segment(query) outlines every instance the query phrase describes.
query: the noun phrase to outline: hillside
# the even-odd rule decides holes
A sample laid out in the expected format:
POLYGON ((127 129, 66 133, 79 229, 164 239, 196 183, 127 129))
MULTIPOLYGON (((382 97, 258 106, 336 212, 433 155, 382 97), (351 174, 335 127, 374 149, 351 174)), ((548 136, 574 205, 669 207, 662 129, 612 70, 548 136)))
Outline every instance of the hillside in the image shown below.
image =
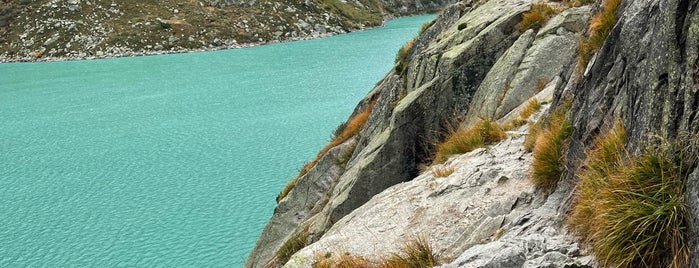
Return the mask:
POLYGON ((549 1, 485 0, 461 1, 444 9, 433 23, 398 52, 395 67, 365 96, 334 140, 281 191, 276 208, 246 263, 246 267, 485 267, 699 267, 699 220, 699 85, 699 0, 631 1, 627 0, 549 1))
POLYGON ((72 0, 5 0, 0 7, 0 61, 17 60, 40 60, 50 58, 83 58, 132 55, 233 47, 272 42, 303 39, 353 31, 381 25, 385 17, 434 12, 451 0, 423 1, 390 1, 368 0, 346 1, 333 0, 281 1, 276 0, 230 1, 211 0, 195 1, 150 0, 140 1, 72 0))

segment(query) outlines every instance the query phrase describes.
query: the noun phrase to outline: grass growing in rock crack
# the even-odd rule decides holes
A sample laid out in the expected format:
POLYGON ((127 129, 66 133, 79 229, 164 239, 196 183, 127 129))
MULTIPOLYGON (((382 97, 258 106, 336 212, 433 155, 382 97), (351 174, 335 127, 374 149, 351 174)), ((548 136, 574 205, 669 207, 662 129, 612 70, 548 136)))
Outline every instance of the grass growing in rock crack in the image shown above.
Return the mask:
POLYGON ((309 226, 306 226, 304 230, 300 232, 293 234, 291 238, 286 241, 277 251, 273 257, 264 267, 280 267, 290 260, 291 256, 306 246, 308 235, 309 226))
POLYGON ((534 98, 529 101, 517 117, 512 119, 508 120, 501 125, 504 130, 512 130, 521 126, 527 123, 529 117, 541 109, 542 105, 538 99, 534 98))
POLYGON ((439 165, 437 166, 433 166, 431 169, 431 171, 434 177, 447 177, 452 174, 455 170, 454 167, 450 167, 439 165))
POLYGON ((351 255, 347 253, 341 254, 317 254, 315 257, 315 263, 311 266, 314 268, 325 268, 329 267, 348 268, 426 268, 436 266, 440 264, 438 258, 429 244, 425 239, 419 238, 407 242, 403 247, 399 253, 393 253, 377 261, 372 261, 361 256, 351 255))
POLYGON ((530 10, 522 14, 522 20, 518 26, 521 32, 531 29, 537 30, 544 26, 546 22, 558 13, 558 11, 552 7, 545 3, 538 3, 531 6, 530 10))
POLYGON ((460 127, 456 130, 451 130, 447 138, 436 146, 437 148, 433 163, 444 163, 451 155, 462 154, 497 142, 506 138, 507 136, 503 129, 495 122, 485 119, 484 119, 467 128, 460 127))
POLYGON ((407 67, 408 61, 407 57, 409 53, 412 49, 415 41, 415 39, 411 39, 411 40, 407 42, 404 46, 400 48, 396 56, 395 60, 396 66, 395 65, 395 70, 397 74, 401 74, 405 69, 407 67))
POLYGON ((601 48, 603 44, 616 22, 616 12, 621 0, 604 0, 602 10, 591 18, 588 31, 588 37, 581 41, 579 47, 579 59, 578 57, 580 71, 583 71, 586 67, 593 54, 597 52, 601 48))
POLYGON ((328 151, 336 146, 341 144, 358 134, 360 130, 364 127, 373 108, 377 100, 373 100, 363 111, 355 115, 346 122, 342 124, 336 129, 334 137, 317 155, 312 161, 305 164, 295 179, 289 182, 276 198, 278 204, 295 186, 299 178, 303 176, 320 161, 320 160, 328 151))
POLYGON ((572 132, 572 124, 564 117, 570 106, 566 104, 554 111, 544 123, 542 128, 538 133, 533 149, 533 157, 531 175, 532 182, 539 187, 549 192, 554 190, 562 174, 564 168, 563 163, 564 147, 563 145, 572 132))
POLYGON ((625 131, 622 124, 617 124, 610 132, 597 138, 595 147, 587 153, 585 169, 580 173, 576 199, 568 217, 568 222, 584 241, 589 242, 597 258, 604 266, 627 267, 688 267, 689 258, 688 229, 689 216, 685 202, 685 182, 697 162, 696 152, 686 150, 688 142, 681 139, 671 142, 665 141, 659 146, 651 147, 639 154, 633 156, 625 150, 625 131))

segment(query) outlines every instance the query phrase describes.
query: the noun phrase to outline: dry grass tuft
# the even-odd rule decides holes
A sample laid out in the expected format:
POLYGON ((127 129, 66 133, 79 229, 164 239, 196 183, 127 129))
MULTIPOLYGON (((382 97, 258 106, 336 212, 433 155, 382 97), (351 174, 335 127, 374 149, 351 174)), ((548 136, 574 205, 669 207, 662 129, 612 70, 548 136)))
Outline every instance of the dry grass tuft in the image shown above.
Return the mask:
POLYGON ((604 0, 602 10, 594 16, 591 19, 588 31, 588 37, 582 40, 579 46, 579 64, 582 72, 586 67, 593 54, 597 52, 601 48, 603 44, 616 22, 616 12, 621 0, 604 0))
POLYGON ((581 237, 592 245, 592 249, 603 266, 626 267, 688 267, 690 257, 688 239, 689 214, 685 202, 685 181, 696 164, 696 155, 685 153, 686 143, 677 141, 650 148, 638 155, 631 155, 624 149, 626 136, 622 124, 617 124, 610 132, 597 138, 595 147, 587 153, 587 167, 579 174, 580 180, 574 205, 568 218, 568 222, 581 237))
POLYGON ((522 111, 520 113, 518 117, 507 121, 501 127, 505 130, 512 130, 521 126, 527 123, 529 117, 541 109, 542 105, 536 98, 529 101, 522 111))
POLYGON ((410 240, 402 249, 400 253, 394 253, 387 257, 381 260, 373 262, 364 257, 352 255, 347 253, 335 255, 330 253, 323 254, 316 254, 315 259, 315 263, 311 266, 314 268, 326 268, 330 267, 335 268, 424 268, 433 267, 439 265, 438 259, 429 244, 423 239, 410 240))
POLYGON ((292 256, 298 251, 305 247, 307 242, 309 226, 305 226, 307 227, 301 232, 293 234, 291 238, 286 241, 275 254, 273 258, 264 266, 266 267, 280 267, 289 261, 292 256))
POLYGON ((537 30, 544 26, 546 22, 558 13, 558 11, 552 7, 545 3, 538 3, 531 6, 530 10, 526 12, 522 16, 522 20, 518 26, 521 32, 531 29, 537 30))
POLYGON ((316 261, 312 265, 313 268, 352 268, 373 267, 370 261, 363 257, 354 255, 350 255, 349 253, 337 254, 340 256, 334 257, 331 253, 327 253, 321 256, 317 255, 315 257, 316 261))
POLYGON ((438 166, 433 166, 431 169, 431 171, 435 178, 436 177, 447 177, 452 174, 455 170, 454 167, 448 166, 450 167, 440 165, 438 166))
POLYGON ((346 123, 341 124, 336 130, 334 135, 334 139, 323 148, 311 162, 306 163, 300 171, 296 178, 289 182, 276 198, 278 204, 295 186, 299 178, 305 175, 310 169, 314 167, 327 152, 334 147, 343 143, 352 137, 358 134, 360 130, 364 127, 373 108, 376 103, 374 99, 365 110, 349 119, 346 123))
POLYGON ((437 151, 433 163, 444 163, 451 155, 462 154, 497 142, 506 138, 507 136, 503 129, 495 122, 488 120, 482 120, 468 128, 463 128, 461 127, 455 131, 450 131, 449 136, 441 143, 437 144, 437 151))
POLYGON ((572 126, 565 116, 569 106, 565 105, 559 108, 551 114, 545 123, 546 128, 542 128, 537 136, 533 151, 533 157, 531 178, 534 184, 543 189, 550 192, 555 189, 558 182, 563 171, 563 152, 565 140, 569 137, 572 132, 572 126))
POLYGON ((409 53, 412 49, 415 41, 415 39, 412 39, 407 43, 400 49, 399 50, 396 56, 395 63, 396 63, 395 70, 397 74, 398 74, 402 73, 407 66, 407 57, 409 53))
POLYGON ((399 254, 393 254, 382 263, 379 267, 386 268, 426 268, 433 267, 439 264, 436 256, 426 240, 422 239, 416 239, 408 242, 399 254))

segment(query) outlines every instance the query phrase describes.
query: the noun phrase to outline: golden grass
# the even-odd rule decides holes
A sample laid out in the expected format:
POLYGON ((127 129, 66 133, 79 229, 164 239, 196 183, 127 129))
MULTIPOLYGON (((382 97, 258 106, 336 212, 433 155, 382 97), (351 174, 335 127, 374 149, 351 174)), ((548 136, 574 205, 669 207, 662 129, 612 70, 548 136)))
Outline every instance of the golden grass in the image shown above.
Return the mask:
POLYGON ((565 116, 569 106, 565 105, 559 108, 551 114, 545 123, 546 127, 541 129, 538 134, 533 149, 533 158, 531 174, 532 182, 539 187, 549 192, 554 190, 562 174, 564 167, 563 165, 564 145, 565 140, 569 137, 572 131, 572 126, 565 116))
POLYGON ((311 266, 314 268, 403 268, 424 268, 433 267, 439 265, 438 257, 437 257, 428 243, 423 239, 416 239, 407 242, 399 253, 394 253, 378 261, 371 261, 361 256, 351 255, 349 253, 339 254, 316 254, 315 259, 315 263, 311 266))
POLYGON ((591 18, 588 31, 588 37, 581 41, 579 47, 579 69, 580 67, 582 72, 586 67, 592 55, 600 49, 616 22, 616 12, 621 0, 604 0, 602 10, 591 18))
POLYGON ((408 61, 407 57, 409 53, 412 49, 415 41, 415 39, 411 39, 411 40, 407 42, 404 46, 400 48, 396 56, 395 60, 396 66, 395 65, 395 70, 398 74, 402 73, 407 66, 408 61))
POLYGON ((677 141, 648 149, 638 155, 631 155, 624 149, 626 136, 622 124, 617 124, 610 132, 597 138, 595 147, 587 153, 587 166, 579 175, 580 179, 574 204, 568 217, 568 222, 583 239, 591 244, 594 253, 603 266, 626 267, 688 267, 689 261, 688 231, 689 215, 685 202, 685 182, 694 166, 686 165, 688 157, 696 165, 696 155, 684 154, 685 143, 677 141))
POLYGON ((448 166, 444 166, 438 165, 440 166, 433 166, 431 169, 431 171, 435 178, 436 177, 447 177, 452 174, 455 170, 454 167, 448 166))
POLYGON ((338 145, 342 144, 350 138, 358 134, 360 130, 364 127, 373 108, 377 100, 373 100, 367 107, 366 109, 352 117, 346 123, 342 123, 346 126, 342 127, 342 131, 336 131, 334 139, 323 148, 320 151, 312 161, 305 164, 298 175, 293 180, 289 182, 276 198, 278 204, 295 186, 299 178, 303 176, 320 161, 321 158, 331 149, 338 145))
POLYGON ((540 134, 543 129, 541 122, 538 122, 534 123, 530 123, 529 129, 524 141, 523 145, 526 151, 531 152, 533 151, 537 138, 538 140, 538 135, 540 134))
POLYGON ((352 255, 348 253, 340 254, 336 257, 328 253, 324 255, 316 255, 315 258, 316 261, 312 265, 313 268, 351 268, 372 267, 372 263, 365 258, 360 256, 352 255))
POLYGON ((309 226, 306 226, 304 230, 298 233, 292 234, 292 237, 286 241, 274 255, 274 256, 264 267, 280 267, 287 263, 293 255, 298 251, 305 247, 307 242, 309 226))
POLYGON ((502 128, 505 130, 512 130, 521 126, 528 122, 529 117, 541 109, 542 105, 536 98, 532 98, 534 99, 530 100, 520 113, 517 118, 511 119, 503 123, 502 128))
POLYGON ((558 13, 558 11, 552 7, 545 3, 538 3, 531 6, 530 10, 526 12, 522 16, 522 20, 518 26, 521 32, 531 29, 537 30, 544 26, 546 22, 558 13))
POLYGON ((503 129, 495 122, 488 120, 482 120, 467 128, 459 127, 459 129, 450 131, 449 136, 442 142, 437 145, 436 154, 433 163, 443 163, 451 156, 468 152, 505 139, 507 136, 503 129))

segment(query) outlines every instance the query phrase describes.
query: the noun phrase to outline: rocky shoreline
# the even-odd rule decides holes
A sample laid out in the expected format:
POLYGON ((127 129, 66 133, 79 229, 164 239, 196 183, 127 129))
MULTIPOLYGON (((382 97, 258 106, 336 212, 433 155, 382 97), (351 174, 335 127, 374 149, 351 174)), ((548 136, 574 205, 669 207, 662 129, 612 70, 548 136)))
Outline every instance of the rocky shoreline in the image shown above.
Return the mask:
POLYGON ((189 53, 213 51, 246 48, 272 44, 300 41, 317 39, 329 37, 337 35, 333 33, 328 33, 305 37, 298 37, 280 41, 276 40, 267 42, 262 42, 239 44, 224 44, 220 46, 212 46, 204 48, 196 48, 192 49, 180 48, 172 48, 171 50, 139 51, 129 51, 114 53, 102 53, 99 55, 89 55, 82 53, 86 55, 70 56, 46 56, 38 58, 30 56, 18 57, 11 57, 4 55, 0 55, 0 63, 33 62, 53 62, 68 61, 87 60, 106 59, 127 57, 150 56, 173 54, 189 53))

